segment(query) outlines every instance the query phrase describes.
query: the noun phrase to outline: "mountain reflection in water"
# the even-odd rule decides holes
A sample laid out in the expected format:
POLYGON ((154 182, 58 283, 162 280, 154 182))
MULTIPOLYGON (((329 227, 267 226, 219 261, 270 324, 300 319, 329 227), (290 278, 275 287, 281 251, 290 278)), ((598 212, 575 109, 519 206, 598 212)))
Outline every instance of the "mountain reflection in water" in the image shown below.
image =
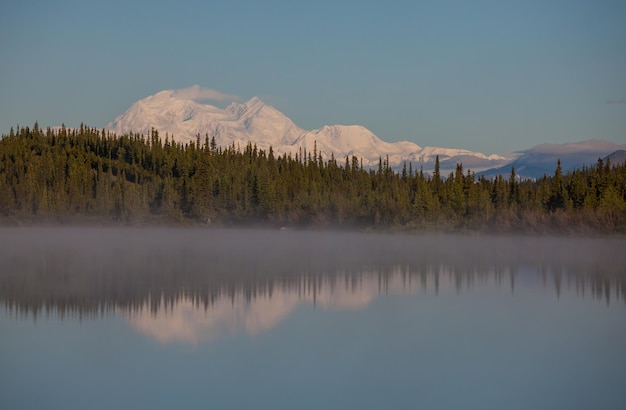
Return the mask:
POLYGON ((341 233, 325 232, 159 228, 0 228, 0 400, 3 409, 36 408, 86 409, 203 407, 226 409, 257 408, 282 409, 486 409, 618 409, 625 403, 626 355, 626 238, 569 238, 341 233))
MULTIPOLYGON (((314 287, 277 287, 271 292, 260 292, 250 299, 244 298, 243 294, 238 293, 230 297, 223 297, 206 306, 202 306, 199 301, 185 295, 169 304, 162 301, 157 310, 152 310, 148 304, 136 311, 126 312, 133 327, 161 342, 181 342, 193 344, 206 342, 242 331, 252 335, 271 329, 301 304, 313 304, 320 309, 360 309, 366 307, 380 291, 376 278, 365 276, 354 286, 339 286, 333 281, 324 279, 314 287)), ((392 284, 393 291, 407 291, 400 282, 392 284)))
MULTIPOLYGON (((414 294, 419 290, 429 292, 429 285, 434 293, 442 289, 459 291, 466 286, 471 286, 473 280, 470 276, 462 277, 446 272, 415 275, 398 271, 382 274, 365 272, 359 275, 347 276, 341 274, 323 277, 316 281, 310 282, 303 278, 301 282, 273 286, 271 291, 258 289, 248 298, 241 292, 223 296, 208 304, 203 304, 201 298, 182 295, 174 300, 161 300, 154 303, 150 301, 135 309, 122 311, 128 318, 134 328, 162 343, 177 342, 196 344, 243 332, 252 335, 271 329, 298 307, 307 304, 318 309, 341 310, 356 310, 365 309, 373 300, 382 295, 414 294)), ((515 286, 510 275, 493 275, 481 278, 500 286, 515 286)))
POLYGON ((11 312, 37 317, 43 314, 88 315, 122 312, 136 329, 165 343, 174 341, 195 344, 239 332, 257 334, 273 327, 300 305, 309 304, 325 309, 362 309, 381 294, 468 290, 477 284, 507 288, 513 293, 518 282, 541 288, 551 288, 557 298, 563 288, 610 303, 626 301, 624 239, 545 238, 435 235, 365 234, 318 232, 152 228, 22 228, 0 230, 0 302, 11 312))

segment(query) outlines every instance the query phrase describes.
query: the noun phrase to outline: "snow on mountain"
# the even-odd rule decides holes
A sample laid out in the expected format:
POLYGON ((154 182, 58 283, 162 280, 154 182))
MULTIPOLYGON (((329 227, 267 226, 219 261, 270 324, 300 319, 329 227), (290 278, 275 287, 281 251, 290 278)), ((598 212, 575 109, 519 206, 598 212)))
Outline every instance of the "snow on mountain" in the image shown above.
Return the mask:
POLYGON ((336 125, 332 126, 325 126, 319 129, 306 132, 293 142, 292 147, 305 147, 307 152, 311 152, 316 148, 318 152, 321 152, 323 157, 329 158, 332 154, 337 159, 356 156, 363 160, 363 165, 372 166, 378 163, 381 158, 389 158, 390 164, 397 165, 408 159, 413 152, 421 150, 419 146, 411 142, 389 143, 381 140, 369 130, 361 126, 355 125, 348 126, 344 125, 336 125))
POLYGON ((219 146, 238 145, 243 148, 251 141, 262 149, 267 149, 271 146, 279 146, 292 141, 304 132, 283 114, 271 107, 266 105, 259 98, 253 98, 243 104, 233 103, 224 109, 215 106, 177 97, 174 90, 165 90, 136 102, 123 114, 107 125, 107 128, 118 134, 133 132, 148 135, 154 127, 163 139, 166 133, 175 140, 183 143, 195 141, 196 135, 214 137, 219 146))
POLYGON ((618 145, 612 142, 598 139, 577 142, 571 142, 560 144, 541 144, 533 147, 527 150, 521 151, 524 154, 562 155, 577 154, 583 153, 588 154, 599 155, 608 151, 614 150, 619 147, 626 147, 626 144, 618 145))
POLYGON ((608 141, 595 139, 586 141, 560 144, 541 144, 520 152, 518 157, 508 164, 481 172, 485 177, 490 178, 500 174, 507 179, 511 172, 511 168, 515 167, 516 174, 524 178, 540 178, 545 174, 550 176, 554 174, 558 160, 560 160, 563 172, 571 171, 580 168, 584 165, 589 166, 596 165, 598 158, 604 158, 614 152, 621 150, 626 150, 626 144, 618 144, 608 141))
POLYGON ((316 148, 325 160, 333 156, 341 163, 345 158, 355 156, 362 160, 364 166, 376 166, 381 158, 397 169, 405 162, 412 162, 415 170, 422 166, 425 172, 431 171, 438 154, 440 158, 442 174, 453 170, 458 162, 470 165, 474 172, 503 165, 511 159, 496 155, 487 155, 466 150, 431 147, 421 147, 411 142, 405 141, 392 143, 383 141, 366 128, 358 125, 332 125, 309 131, 300 128, 281 112, 266 104, 256 97, 242 103, 234 102, 224 108, 196 101, 175 90, 165 90, 136 102, 126 111, 105 127, 118 134, 133 133, 149 135, 152 129, 158 130, 162 139, 167 134, 170 138, 182 143, 195 142, 198 134, 203 141, 205 136, 214 137, 218 145, 223 147, 233 145, 242 149, 250 142, 265 150, 271 146, 276 154, 289 153, 293 155, 303 152, 312 153, 316 148))

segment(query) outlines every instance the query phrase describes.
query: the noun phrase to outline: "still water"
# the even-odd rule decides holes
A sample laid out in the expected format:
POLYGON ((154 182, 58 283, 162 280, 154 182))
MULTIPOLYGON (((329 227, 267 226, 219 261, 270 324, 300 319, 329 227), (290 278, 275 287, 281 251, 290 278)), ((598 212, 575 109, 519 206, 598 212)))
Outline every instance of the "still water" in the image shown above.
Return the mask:
POLYGON ((148 229, 0 228, 0 409, 255 408, 280 409, 626 409, 626 239, 401 235, 281 231, 154 228, 148 229))

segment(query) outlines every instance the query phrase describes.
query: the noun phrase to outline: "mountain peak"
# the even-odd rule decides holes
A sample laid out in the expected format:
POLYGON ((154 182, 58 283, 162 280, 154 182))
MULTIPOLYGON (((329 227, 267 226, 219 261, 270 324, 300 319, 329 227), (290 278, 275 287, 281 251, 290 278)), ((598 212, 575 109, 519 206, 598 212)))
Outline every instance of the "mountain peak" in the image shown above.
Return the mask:
MULTIPOLYGON (((261 149, 267 150, 271 146, 276 154, 296 154, 303 149, 309 152, 318 151, 325 159, 357 156, 365 166, 377 166, 380 157, 388 157, 390 166, 401 167, 404 162, 411 161, 417 165, 434 164, 435 155, 411 142, 403 141, 393 143, 382 141, 371 130, 359 125, 328 125, 309 132, 300 128, 284 114, 255 96, 244 102, 233 102, 225 108, 209 105, 205 101, 240 101, 239 97, 222 93, 218 91, 197 86, 193 86, 185 89, 161 91, 136 102, 124 113, 108 124, 107 128, 118 134, 135 133, 149 135, 152 129, 156 129, 163 135, 167 132, 174 141, 186 143, 195 141, 197 135, 215 137, 216 143, 222 147, 234 145, 242 148, 251 142, 261 149)), ((469 156, 473 159, 473 170, 487 169, 501 164, 501 158, 492 158, 465 150, 446 150, 451 160, 463 153, 465 162, 469 156)))
POLYGON ((265 105, 264 103, 259 97, 255 96, 254 96, 244 103, 244 105, 250 106, 265 105))
POLYGON ((278 112, 271 107, 266 105, 260 98, 255 96, 248 100, 242 103, 238 103, 234 102, 229 105, 226 110, 236 116, 241 117, 245 115, 258 115, 261 110, 266 109, 270 109, 278 112))

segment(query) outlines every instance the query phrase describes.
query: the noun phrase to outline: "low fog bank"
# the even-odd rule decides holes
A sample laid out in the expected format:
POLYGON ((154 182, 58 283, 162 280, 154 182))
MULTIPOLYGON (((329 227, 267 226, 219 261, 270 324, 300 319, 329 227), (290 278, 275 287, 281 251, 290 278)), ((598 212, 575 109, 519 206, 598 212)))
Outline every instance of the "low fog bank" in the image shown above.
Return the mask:
POLYGON ((568 238, 436 235, 373 234, 337 232, 224 229, 145 228, 1 228, 0 233, 0 302, 26 311, 47 308, 66 310, 102 311, 120 306, 131 309, 151 301, 156 303, 189 296, 207 305, 220 298, 240 295, 252 300, 258 292, 270 293, 277 287, 301 286, 302 282, 313 284, 338 276, 358 280, 364 272, 376 273, 383 281, 390 275, 399 274, 416 277, 447 272, 465 283, 483 277, 495 278, 503 274, 513 275, 531 269, 559 284, 562 279, 599 296, 626 299, 626 238, 568 238))

